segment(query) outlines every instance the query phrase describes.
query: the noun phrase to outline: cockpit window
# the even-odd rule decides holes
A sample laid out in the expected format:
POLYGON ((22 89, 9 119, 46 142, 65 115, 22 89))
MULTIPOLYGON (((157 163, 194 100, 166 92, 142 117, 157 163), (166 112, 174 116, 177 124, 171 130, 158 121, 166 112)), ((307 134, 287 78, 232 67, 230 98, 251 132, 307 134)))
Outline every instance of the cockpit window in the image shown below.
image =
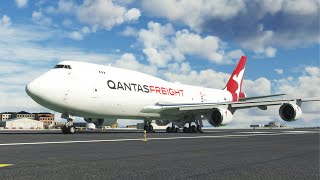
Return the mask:
POLYGON ((67 69, 71 69, 71 66, 69 65, 65 65, 59 64, 55 66, 54 69, 61 68, 67 69))

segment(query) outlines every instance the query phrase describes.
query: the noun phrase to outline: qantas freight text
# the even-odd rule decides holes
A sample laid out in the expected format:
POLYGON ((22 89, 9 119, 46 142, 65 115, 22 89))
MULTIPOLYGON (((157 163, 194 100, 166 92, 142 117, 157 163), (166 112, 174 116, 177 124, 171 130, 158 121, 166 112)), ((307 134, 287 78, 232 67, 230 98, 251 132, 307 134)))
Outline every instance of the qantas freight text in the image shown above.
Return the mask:
POLYGON ((141 92, 148 93, 152 93, 165 95, 178 96, 183 96, 183 90, 179 89, 170 88, 157 86, 145 85, 136 84, 136 83, 115 82, 111 80, 108 80, 107 83, 108 87, 111 89, 129 91, 141 92))

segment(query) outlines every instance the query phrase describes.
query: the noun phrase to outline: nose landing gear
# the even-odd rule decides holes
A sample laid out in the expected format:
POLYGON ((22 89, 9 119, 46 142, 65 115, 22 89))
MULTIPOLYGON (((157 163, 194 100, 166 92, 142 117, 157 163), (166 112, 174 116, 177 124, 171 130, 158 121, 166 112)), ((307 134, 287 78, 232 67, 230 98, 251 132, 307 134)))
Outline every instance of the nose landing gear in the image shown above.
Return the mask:
POLYGON ((67 119, 67 123, 61 128, 63 134, 74 134, 76 131, 76 129, 74 125, 73 124, 74 119, 76 118, 68 114, 62 114, 61 118, 63 118, 67 119))

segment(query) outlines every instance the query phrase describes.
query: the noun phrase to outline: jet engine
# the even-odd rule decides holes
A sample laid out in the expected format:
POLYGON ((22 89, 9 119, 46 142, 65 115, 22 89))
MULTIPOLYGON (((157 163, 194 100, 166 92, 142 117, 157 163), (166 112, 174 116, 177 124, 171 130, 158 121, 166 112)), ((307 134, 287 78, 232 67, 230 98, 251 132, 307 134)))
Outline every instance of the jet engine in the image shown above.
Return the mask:
POLYGON ((298 105, 290 103, 285 103, 287 104, 284 104, 280 107, 279 112, 280 117, 285 121, 290 122, 290 121, 294 121, 298 119, 302 116, 302 111, 300 107, 298 105))
POLYGON ((110 126, 116 122, 118 120, 115 118, 103 118, 105 119, 101 118, 84 118, 84 120, 88 123, 93 123, 97 126, 95 127, 110 126))
POLYGON ((161 126, 165 126, 171 122, 168 120, 157 120, 155 121, 156 125, 161 126))
POLYGON ((217 127, 229 124, 232 121, 233 115, 228 109, 224 108, 215 108, 211 110, 210 110, 207 115, 208 122, 213 126, 217 127))

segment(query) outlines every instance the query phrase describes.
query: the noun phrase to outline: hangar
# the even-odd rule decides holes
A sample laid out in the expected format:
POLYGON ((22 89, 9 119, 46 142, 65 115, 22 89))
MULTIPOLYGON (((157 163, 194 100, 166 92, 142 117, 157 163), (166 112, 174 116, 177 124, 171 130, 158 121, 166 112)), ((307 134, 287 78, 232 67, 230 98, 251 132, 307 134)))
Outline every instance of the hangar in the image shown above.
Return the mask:
POLYGON ((43 122, 26 118, 19 118, 15 119, 12 119, 4 121, 0 121, 0 127, 3 127, 5 129, 43 129, 43 122))

